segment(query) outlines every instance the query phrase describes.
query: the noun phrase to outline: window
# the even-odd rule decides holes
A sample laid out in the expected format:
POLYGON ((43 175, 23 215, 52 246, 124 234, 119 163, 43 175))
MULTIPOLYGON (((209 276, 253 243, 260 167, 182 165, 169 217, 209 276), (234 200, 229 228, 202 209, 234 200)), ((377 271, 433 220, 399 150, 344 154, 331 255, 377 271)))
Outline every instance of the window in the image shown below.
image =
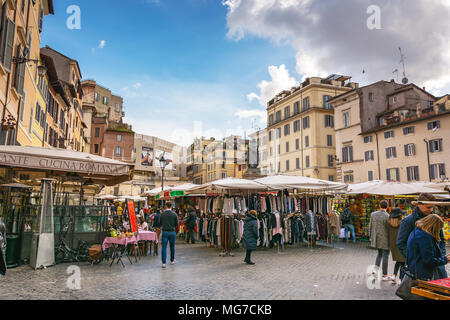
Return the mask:
POLYGON ((332 109, 332 107, 328 102, 331 98, 331 96, 325 95, 323 97, 323 108, 326 109, 332 109))
POLYGON ((121 142, 122 140, 122 135, 117 135, 117 142, 121 142))
POLYGON ((373 175, 373 171, 368 171, 368 181, 373 181, 374 180, 373 175))
POLYGON ((277 167, 277 172, 279 173, 281 171, 280 168, 280 162, 278 162, 277 167))
POLYGON ((270 147, 270 155, 272 158, 273 154, 273 147, 270 147))
POLYGON ((353 147, 351 146, 345 146, 347 147, 343 147, 342 152, 342 162, 346 163, 349 162, 353 162, 353 147))
POLYGON ((286 142, 286 153, 290 152, 289 151, 289 142, 286 142))
POLYGON ((293 125, 294 129, 294 133, 300 131, 301 127, 300 129, 300 120, 295 120, 297 121, 294 121, 293 125))
POLYGON ((286 159, 286 171, 289 171, 290 170, 289 165, 290 164, 288 159, 287 161, 286 159))
POLYGON ((24 89, 24 92, 23 97, 21 103, 20 117, 20 121, 23 122, 24 120, 24 112, 26 105, 26 93, 24 89))
POLYGON ((299 114, 300 112, 300 102, 298 101, 299 102, 295 102, 294 105, 294 115, 299 114))
POLYGON ((368 97, 369 101, 372 102, 374 101, 374 96, 373 92, 369 92, 368 97))
POLYGON ((304 118, 303 119, 303 129, 308 129, 310 126, 310 118, 309 116, 304 118))
POLYGON ((350 114, 349 112, 345 112, 344 114, 343 112, 344 127, 349 127, 350 125, 350 114))
POLYGON ((305 111, 309 109, 310 107, 310 99, 311 98, 307 97, 303 99, 303 111, 305 111))
MULTIPOLYGON (((20 63, 22 64, 15 64, 15 69, 13 79, 14 79, 14 83, 13 84, 17 92, 21 95, 23 95, 24 84, 25 74, 25 63, 20 63)), ((23 57, 22 49, 20 43, 16 48, 16 56, 19 57, 23 57)))
POLYGON ((298 158, 296 158, 296 169, 300 169, 300 159, 298 158))
POLYGON ((435 139, 437 140, 433 140, 429 141, 429 149, 431 153, 438 152, 442 152, 442 139, 435 139))
POLYGON ((334 163, 334 156, 332 155, 328 155, 328 165, 329 167, 333 167, 334 163))
POLYGON ((5 69, 9 72, 11 71, 13 53, 14 49, 14 42, 15 26, 14 22, 10 20, 7 13, 8 3, 5 1, 3 5, 2 10, 3 16, 2 14, 1 29, 1 38, 2 40, 0 44, 0 59, 5 69))
POLYGON ((270 115, 269 116, 269 126, 273 125, 274 121, 274 115, 272 114, 270 115))
POLYGON ((443 163, 439 164, 434 164, 430 165, 430 175, 432 180, 437 179, 443 179, 446 177, 445 168, 445 164, 443 163))
POLYGON ((306 156, 306 168, 309 168, 310 166, 310 156, 306 156))
POLYGON ((364 137, 364 143, 371 143, 373 140, 373 136, 368 136, 364 137))
POLYGON ((409 127, 403 128, 403 134, 405 135, 409 134, 413 134, 415 132, 415 128, 416 127, 413 126, 409 127))
POLYGON ((440 121, 438 120, 436 121, 430 122, 427 124, 428 130, 435 130, 440 128, 440 121))
POLYGON ((121 155, 121 146, 120 148, 119 146, 115 148, 115 155, 116 157, 120 157, 121 155))
POLYGON ((399 169, 400 168, 391 168, 386 170, 387 180, 390 181, 398 181, 400 180, 399 169))
POLYGON ((119 194, 119 187, 114 187, 114 196, 118 196, 119 194))
POLYGON ((330 115, 326 115, 324 116, 325 120, 325 127, 329 127, 333 128, 334 126, 334 117, 330 115))
POLYGON ((393 100, 393 103, 397 103, 398 101, 397 96, 394 96, 392 100, 393 100))
POLYGON ((269 130, 269 135, 268 133, 269 137, 269 141, 272 141, 272 130, 269 130))
POLYGON ((95 130, 94 135, 95 138, 99 138, 100 134, 100 128, 96 127, 98 128, 93 129, 95 130))
POLYGON ((330 182, 334 182, 334 176, 333 175, 329 175, 328 179, 330 182))
POLYGON ((284 135, 286 136, 290 134, 290 124, 286 124, 284 127, 284 135))
POLYGON ((333 146, 332 139, 332 135, 327 135, 327 146, 331 147, 333 146))
POLYGON ((404 146, 405 150, 405 156, 414 156, 415 154, 415 144, 407 144, 404 146))
POLYGON ((394 136, 394 131, 388 131, 384 133, 384 138, 386 139, 393 138, 394 136))
POLYGON ((370 151, 366 151, 365 154, 365 159, 366 163, 368 161, 373 161, 374 159, 374 151, 372 150, 370 151))
POLYGON ((279 144, 277 148, 277 150, 278 148, 277 153, 279 156, 281 152, 281 147, 279 144))
POLYGON ((299 139, 296 139, 296 150, 297 150, 301 149, 299 147, 299 139))
POLYGON ((99 145, 98 144, 94 144, 94 153, 97 154, 99 153, 99 145))
POLYGON ((38 102, 37 101, 36 106, 35 121, 39 123, 40 121, 41 112, 41 108, 38 102))
POLYGON ((108 106, 109 104, 109 98, 105 96, 103 98, 103 104, 108 106))
POLYGON ((121 104, 117 103, 115 105, 115 110, 117 113, 120 112, 120 105, 121 104))
POLYGON ((353 183, 354 181, 354 176, 352 175, 344 175, 344 183, 353 183))
POLYGON ((99 102, 100 100, 100 94, 97 92, 94 93, 94 98, 96 102, 99 102))
POLYGON ((281 111, 277 111, 276 114, 276 121, 275 119, 276 123, 277 123, 281 121, 281 111))
POLYGON ((276 137, 277 139, 281 138, 281 127, 276 129, 278 130, 275 132, 277 132, 276 137))
POLYGON ((288 107, 285 107, 284 111, 284 115, 285 115, 284 119, 288 119, 290 116, 290 106, 286 106, 288 107))
POLYGON ((396 158, 397 156, 396 151, 396 147, 390 147, 386 148, 386 157, 387 159, 396 158))
POLYGON ((29 128, 29 134, 31 134, 32 130, 32 124, 34 112, 34 108, 32 106, 30 115, 29 128))
POLYGON ((308 148, 309 146, 309 136, 305 136, 305 147, 308 148))
POLYGON ((408 181, 420 181, 419 178, 419 167, 417 166, 413 166, 411 167, 407 167, 407 177, 408 181))

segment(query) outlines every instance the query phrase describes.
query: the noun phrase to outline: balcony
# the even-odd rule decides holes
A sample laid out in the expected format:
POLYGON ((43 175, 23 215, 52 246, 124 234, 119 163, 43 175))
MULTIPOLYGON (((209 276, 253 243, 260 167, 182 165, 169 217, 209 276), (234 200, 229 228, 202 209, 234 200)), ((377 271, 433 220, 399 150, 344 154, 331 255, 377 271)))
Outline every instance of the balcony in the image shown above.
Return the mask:
POLYGON ((126 132, 133 133, 132 128, 132 126, 125 123, 114 122, 110 122, 108 126, 108 130, 126 132))

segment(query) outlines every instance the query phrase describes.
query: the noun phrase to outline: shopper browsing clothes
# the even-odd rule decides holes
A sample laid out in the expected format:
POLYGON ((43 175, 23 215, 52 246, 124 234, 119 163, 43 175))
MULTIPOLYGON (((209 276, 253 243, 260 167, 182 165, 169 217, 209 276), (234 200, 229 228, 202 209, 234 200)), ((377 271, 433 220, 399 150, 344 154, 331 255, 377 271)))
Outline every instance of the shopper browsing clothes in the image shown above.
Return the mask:
POLYGON ((392 254, 392 258, 395 264, 393 275, 391 278, 393 284, 398 284, 401 282, 402 276, 398 276, 402 266, 405 264, 405 258, 398 249, 396 244, 396 240, 398 235, 400 224, 405 213, 399 208, 394 208, 391 212, 389 218, 389 223, 388 227, 389 233, 389 248, 392 254))
POLYGON ((6 260, 6 244, 7 246, 6 237, 6 228, 2 221, 1 223, 0 221, 0 278, 6 274, 7 267, 6 260))
MULTIPOLYGON (((406 257, 407 255, 407 243, 410 235, 414 229, 417 221, 431 214, 432 214, 434 206, 429 204, 423 205, 417 205, 413 213, 402 220, 399 230, 399 233, 397 239, 397 246, 401 253, 406 257)), ((440 238, 439 247, 443 255, 446 255, 446 243, 443 232, 441 229, 440 234, 440 238)), ((436 201, 436 198, 430 194, 424 194, 419 195, 418 201, 436 201)), ((446 270, 444 266, 437 266, 437 269, 441 278, 448 278, 446 270)))
POLYGON ((388 228, 389 218, 389 214, 387 213, 388 203, 385 199, 380 202, 380 210, 372 213, 370 219, 369 229, 369 233, 371 241, 371 246, 378 249, 378 255, 375 264, 379 269, 381 261, 383 259, 382 270, 383 274, 382 281, 389 281, 388 272, 389 244, 389 233, 388 228))
POLYGON ((190 207, 188 213, 189 211, 188 216, 185 222, 185 223, 187 230, 187 243, 189 243, 191 241, 192 244, 195 244, 194 231, 197 224, 197 216, 195 211, 193 207, 190 207))
POLYGON ((174 213, 171 209, 172 206, 170 202, 165 205, 165 211, 161 214, 160 218, 160 222, 162 233, 162 267, 166 268, 167 244, 169 241, 170 245, 170 249, 171 255, 170 260, 172 265, 176 263, 175 256, 176 228, 178 224, 178 218, 175 212, 174 213))
POLYGON ((257 249, 258 229, 257 217, 257 213, 255 210, 251 210, 248 214, 244 222, 244 227, 242 241, 243 246, 246 250, 246 257, 244 261, 245 262, 250 265, 254 265, 255 263, 251 261, 251 252, 257 249))
POLYGON ((408 271, 419 279, 424 281, 428 281, 442 279, 442 277, 438 271, 437 267, 444 267, 450 260, 450 254, 443 253, 440 248, 441 236, 441 231, 444 225, 444 221, 436 214, 431 214, 417 222, 416 227, 410 235, 407 244, 407 261, 408 271))
POLYGON ((356 238, 354 226, 354 217, 352 212, 349 207, 348 205, 343 211, 341 216, 341 220, 344 228, 345 228, 345 236, 347 244, 348 242, 348 234, 350 230, 351 234, 351 235, 353 239, 353 243, 356 243, 356 238))

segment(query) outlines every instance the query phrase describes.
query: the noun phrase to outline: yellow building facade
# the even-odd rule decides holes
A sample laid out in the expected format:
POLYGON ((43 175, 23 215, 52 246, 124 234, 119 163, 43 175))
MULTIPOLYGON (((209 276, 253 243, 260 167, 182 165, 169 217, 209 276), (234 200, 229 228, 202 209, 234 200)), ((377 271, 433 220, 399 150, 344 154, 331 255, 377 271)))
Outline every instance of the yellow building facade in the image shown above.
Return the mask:
POLYGON ((326 180, 335 181, 336 177, 334 118, 334 110, 328 102, 331 98, 356 88, 358 84, 351 82, 347 82, 351 77, 336 75, 332 75, 327 78, 314 77, 308 78, 298 87, 291 88, 280 93, 268 102, 267 110, 268 120, 268 143, 267 147, 268 155, 267 166, 269 175, 280 173, 298 175, 326 180))

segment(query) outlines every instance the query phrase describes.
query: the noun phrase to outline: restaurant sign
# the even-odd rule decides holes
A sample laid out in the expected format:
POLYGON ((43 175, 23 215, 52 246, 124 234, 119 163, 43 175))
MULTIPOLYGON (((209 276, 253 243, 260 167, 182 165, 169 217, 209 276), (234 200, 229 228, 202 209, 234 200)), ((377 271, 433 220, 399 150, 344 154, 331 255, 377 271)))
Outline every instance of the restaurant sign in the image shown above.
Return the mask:
POLYGON ((127 175, 129 171, 129 167, 127 165, 115 164, 101 163, 93 161, 85 160, 58 159, 47 157, 13 154, 0 152, 0 165, 5 166, 37 169, 58 171, 71 172, 86 173, 90 175, 127 175))

